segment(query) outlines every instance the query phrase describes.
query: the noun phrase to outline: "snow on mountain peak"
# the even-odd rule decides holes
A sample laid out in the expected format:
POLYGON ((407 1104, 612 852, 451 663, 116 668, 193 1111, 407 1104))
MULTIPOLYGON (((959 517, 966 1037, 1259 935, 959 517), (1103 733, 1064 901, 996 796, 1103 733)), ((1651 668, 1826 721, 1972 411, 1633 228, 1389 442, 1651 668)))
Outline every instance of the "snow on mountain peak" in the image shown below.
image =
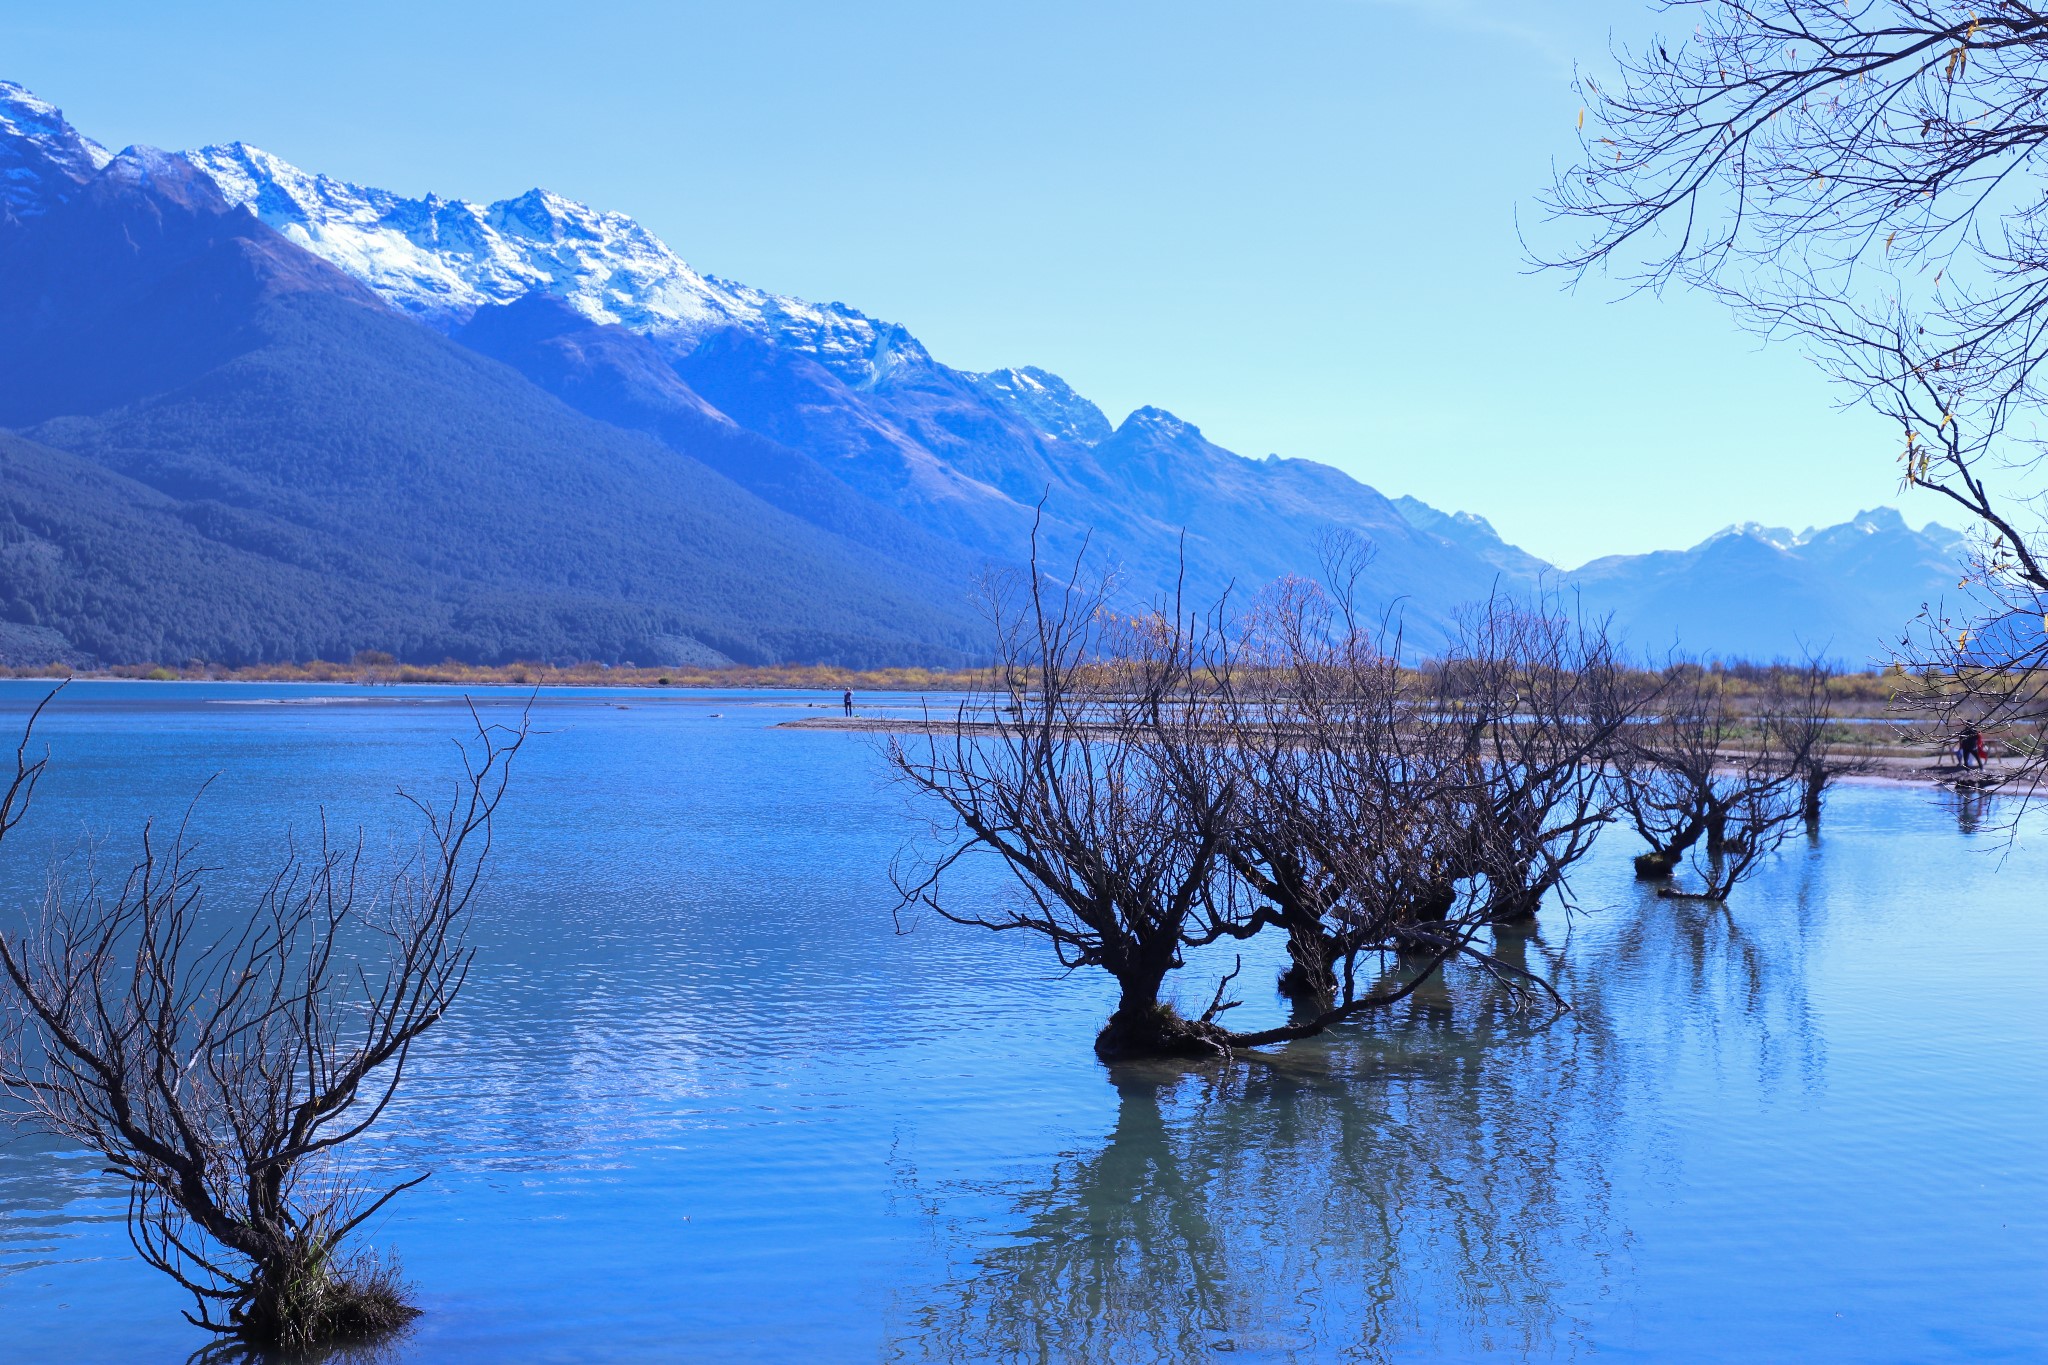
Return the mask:
POLYGON ((809 353, 856 385, 872 385, 897 364, 928 359, 913 338, 840 304, 814 305, 701 274, 632 217, 601 211, 540 188, 486 206, 435 195, 413 198, 308 173, 261 149, 234 142, 185 154, 212 179, 231 203, 243 205, 288 239, 356 277, 399 310, 443 329, 459 326, 480 307, 508 303, 536 289, 562 299, 595 323, 622 325, 680 352, 709 332, 733 325, 767 333, 779 344, 809 353))
POLYGON ((1903 532, 1909 530, 1902 515, 1897 509, 1887 506, 1861 511, 1848 523, 1868 533, 1883 532, 1903 532))
POLYGON ((75 132, 59 109, 17 84, 0 80, 0 207, 22 218, 43 212, 51 198, 61 199, 113 160, 107 149, 75 132))
MULTIPOLYGON (((601 211, 540 188, 486 206, 432 194, 413 198, 308 172, 260 148, 236 141, 174 155, 213 184, 229 204, 246 208, 282 236, 359 280, 394 308, 445 331, 460 327, 480 308, 511 302, 535 290, 558 298, 595 323, 622 325, 676 354, 688 353, 708 333, 728 327, 745 328, 786 349, 809 355, 855 388, 873 388, 897 371, 933 363, 922 345, 902 327, 876 321, 841 303, 815 304, 699 273, 632 217, 601 211)), ((0 81, 0 216, 29 217, 62 200, 114 160, 102 146, 78 135, 57 109, 20 86, 0 81)), ((1074 408, 1072 419, 1087 428, 1087 413, 1074 408)))
POLYGON ((58 143, 76 142, 97 151, 97 165, 103 165, 111 157, 104 149, 77 134, 58 108, 17 83, 0 80, 0 131, 9 136, 58 143))
POLYGON ((202 176, 196 175, 193 167, 180 155, 141 145, 131 145, 112 157, 103 168, 103 176, 122 182, 144 185, 205 185, 209 182, 202 176))
POLYGON ((1020 415, 1042 436, 1091 447, 1108 438, 1114 430, 1098 406, 1074 391, 1061 377, 1034 366, 1008 368, 968 377, 984 391, 1020 415))
POLYGON ((279 233, 360 279, 400 310, 444 326, 455 325, 482 306, 511 301, 536 288, 558 295, 596 322, 625 324, 650 333, 729 317, 731 312, 697 274, 656 239, 618 215, 601 215, 539 190, 486 207, 432 195, 417 199, 309 173, 261 149, 235 143, 204 148, 186 156, 213 179, 230 202, 244 205, 279 233))
POLYGON ((1198 441, 1203 439, 1200 429, 1169 411, 1152 405, 1146 405, 1131 412, 1118 430, 1130 429, 1150 433, 1167 440, 1176 441, 1190 439, 1198 441))
POLYGON ((1801 543, 1802 537, 1794 533, 1787 528, 1766 526, 1755 521, 1728 525, 1712 535, 1693 548, 1698 549, 1727 538, 1736 537, 1758 541, 1782 551, 1789 551, 1801 543))

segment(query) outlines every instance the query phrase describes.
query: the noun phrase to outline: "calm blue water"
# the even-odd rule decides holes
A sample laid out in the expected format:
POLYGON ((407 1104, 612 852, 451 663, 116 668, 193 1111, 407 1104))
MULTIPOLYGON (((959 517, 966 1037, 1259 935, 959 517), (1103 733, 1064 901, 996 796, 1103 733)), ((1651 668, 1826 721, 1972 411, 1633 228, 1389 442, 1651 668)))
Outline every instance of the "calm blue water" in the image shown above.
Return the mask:
MULTIPOLYGON (((587 693, 542 696, 505 815, 473 984, 364 1160, 436 1173, 379 1221, 371 1240, 397 1249, 428 1313, 391 1357, 403 1361, 1644 1359, 2048 1360, 2047 828, 2017 846, 1934 792, 1872 786, 1837 793, 1822 841, 1791 844, 1723 911, 1646 896, 1628 876, 1629 840, 1613 832, 1578 881, 1584 914, 1550 913, 1521 949, 1576 1001, 1576 1018, 1536 1029, 1463 978, 1418 996, 1387 1018, 1231 1068, 1101 1067, 1088 1046, 1110 1000, 1101 981, 1056 976, 1037 944, 929 922, 895 933, 885 867, 915 826, 865 737, 769 729, 828 700, 795 694, 587 693)), ((325 802, 333 820, 370 823, 373 848, 399 827, 392 789, 445 775, 465 719, 448 691, 138 685, 75 685, 46 725, 56 764, 34 814, 0 853, 0 886, 32 885, 48 857, 98 835, 113 862, 147 814, 172 815, 215 773, 194 821, 215 864, 259 866, 325 802)), ((174 1362, 202 1343, 173 1291, 129 1254, 114 1192, 84 1155, 27 1137, 0 1145, 0 1360, 174 1362)), ((3 684, 0 727, 13 727, 31 687, 3 684)), ((1182 989, 1192 1002, 1228 961, 1203 960, 1182 989)), ((1239 1016, 1279 1014, 1257 985, 1239 1016)))

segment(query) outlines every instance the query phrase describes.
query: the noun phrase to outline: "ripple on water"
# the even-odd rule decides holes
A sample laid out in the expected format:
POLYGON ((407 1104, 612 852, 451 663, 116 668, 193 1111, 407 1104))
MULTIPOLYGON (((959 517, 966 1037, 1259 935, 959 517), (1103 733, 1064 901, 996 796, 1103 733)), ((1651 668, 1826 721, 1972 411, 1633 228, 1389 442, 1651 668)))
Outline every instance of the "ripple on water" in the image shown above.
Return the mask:
MULTIPOLYGON (((813 697, 545 697, 506 817, 470 995, 421 1054, 402 1102, 359 1154, 374 1170, 435 1172, 372 1230, 401 1251, 429 1313, 392 1356, 421 1361, 881 1358, 890 1360, 1503 1359, 2038 1359, 2048 1355, 2048 1180, 2039 1156, 2048 1107, 2038 895, 2048 831, 2007 855, 1927 794, 1893 787, 1841 791, 1819 846, 1789 846, 1727 910, 1658 899, 1628 876, 1626 840, 1611 834, 1577 882, 1585 914, 1550 913, 1518 951, 1553 974, 1578 1008, 1544 1027, 1464 984, 1421 992, 1382 1018, 1230 1069, 1096 1065, 1087 1045, 1111 998, 1099 980, 1062 976, 1032 944, 925 920, 896 933, 887 862, 912 829, 864 736, 766 728, 813 697)), ((46 849, 90 826, 123 837, 148 808, 223 772, 200 813, 213 862, 240 866, 273 850, 281 818, 362 809, 388 846, 392 788, 439 772, 458 711, 437 705, 217 706, 218 690, 154 686, 69 693, 49 732, 57 762, 25 843, 11 840, 0 886, 19 893, 46 849)), ((174 1361, 195 1345, 172 1294, 134 1261, 97 1163, 38 1138, 0 1145, 0 1358, 174 1361)), ((1245 1018, 1278 1019, 1270 944, 1244 954, 1245 1018)), ((1237 957, 1209 951, 1193 962, 1181 998, 1195 1004, 1237 957)))

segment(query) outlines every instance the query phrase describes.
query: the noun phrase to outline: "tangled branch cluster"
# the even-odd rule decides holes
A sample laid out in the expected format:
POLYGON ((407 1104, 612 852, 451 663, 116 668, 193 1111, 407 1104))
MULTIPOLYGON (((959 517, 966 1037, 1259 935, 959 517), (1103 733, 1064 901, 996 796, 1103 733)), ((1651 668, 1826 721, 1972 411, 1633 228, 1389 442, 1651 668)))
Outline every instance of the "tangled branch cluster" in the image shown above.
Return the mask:
MULTIPOLYGON (((138 1254, 193 1295, 193 1323, 255 1347, 297 1350, 395 1327, 414 1315, 391 1264, 343 1251, 343 1240, 423 1175, 381 1187, 361 1182, 337 1157, 381 1117, 404 1081, 414 1046, 463 992, 473 955, 465 931, 512 760, 526 733, 479 722, 455 796, 440 805, 409 797, 422 822, 419 854, 381 876, 366 869, 361 837, 339 843, 323 825, 311 848, 292 847, 246 911, 219 918, 210 911, 193 839, 183 826, 167 841, 146 827, 139 858, 118 883, 52 881, 40 914, 20 933, 0 933, 6 1004, 0 1011, 0 1086, 22 1103, 27 1122, 100 1154, 129 1190, 128 1229, 138 1254)), ((22 820, 48 759, 30 760, 26 734, 0 808, 0 839, 22 820)))
POLYGON ((1133 617, 1113 611, 1109 580, 996 579, 989 594, 1006 694, 977 700, 888 750, 897 775, 943 813, 933 840, 900 858, 894 874, 903 900, 961 924, 1043 937, 1066 969, 1101 968, 1119 983, 1119 1004, 1095 1043, 1101 1056, 1216 1053, 1303 1038, 1399 1000, 1445 969, 1471 970, 1527 1006, 1564 1007, 1550 984, 1492 951, 1496 928, 1530 921, 1547 898, 1562 896, 1600 828, 1624 811, 1653 847, 1662 877, 1706 834, 1697 863, 1707 898, 1720 899, 1813 806, 1825 784, 1826 669, 1799 670, 1801 685, 1739 737, 1732 713, 1699 705, 1704 685, 1666 705, 1666 683, 1625 668, 1603 629, 1574 621, 1554 603, 1487 602, 1465 614, 1448 649, 1429 662, 1405 662, 1399 637, 1358 619, 1351 604, 1362 555, 1338 552, 1326 583, 1282 582, 1240 614, 1227 601, 1200 615, 1173 607, 1133 617), (1290 1023, 1253 1032, 1227 1029, 1229 978, 1199 1017, 1185 1018, 1162 1000, 1162 986, 1193 949, 1281 934, 1290 962, 1278 985, 1297 1005, 1290 1023), (955 871, 992 853, 1015 875, 1011 899, 959 893, 955 871))
POLYGON ((1660 6, 1678 31, 1614 52, 1612 76, 1581 76, 1578 155, 1556 175, 1544 202, 1575 238, 1538 261, 1577 276, 1607 268, 1638 289, 1678 282, 1717 294, 1760 331, 1802 343, 1858 403, 1896 424, 1901 487, 1926 489, 1965 511, 1978 535, 1953 599, 1930 603, 1900 642, 1901 655, 1936 681, 1905 698, 1950 728, 1958 719, 1998 726, 2023 761, 2017 781, 2031 790, 2048 770, 2048 523, 2038 479, 2048 338, 2048 9, 2006 0, 1679 0, 1660 6))

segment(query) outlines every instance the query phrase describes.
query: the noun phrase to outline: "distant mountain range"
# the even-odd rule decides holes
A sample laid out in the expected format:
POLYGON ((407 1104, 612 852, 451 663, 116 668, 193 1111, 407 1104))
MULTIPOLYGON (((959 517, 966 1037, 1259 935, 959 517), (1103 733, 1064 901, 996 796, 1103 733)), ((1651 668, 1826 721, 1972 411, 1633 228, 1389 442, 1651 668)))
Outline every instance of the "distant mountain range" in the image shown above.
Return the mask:
POLYGON ((1813 649, 1865 663, 1957 578, 1958 538, 1881 509, 1820 532, 1734 527, 1689 550, 1605 559, 1565 572, 1503 542, 1482 517, 1387 497, 1333 468, 1306 460, 1238 457, 1174 414, 1146 406, 1115 423, 1057 376, 1032 366, 978 374, 942 365, 903 327, 700 274, 639 224, 537 190, 490 205, 403 197, 310 174, 243 143, 174 154, 133 147, 113 156, 22 87, 0 84, 0 662, 270 661, 390 650, 406 658, 885 663, 971 661, 984 647, 970 584, 987 565, 1018 563, 1041 503, 1049 555, 1071 555, 1087 536, 1141 598, 1184 578, 1195 598, 1313 571, 1332 531, 1371 542, 1370 606, 1398 612, 1413 645, 1439 644, 1457 608, 1495 590, 1574 589, 1589 612, 1612 615, 1640 651, 1766 657, 1813 649))

